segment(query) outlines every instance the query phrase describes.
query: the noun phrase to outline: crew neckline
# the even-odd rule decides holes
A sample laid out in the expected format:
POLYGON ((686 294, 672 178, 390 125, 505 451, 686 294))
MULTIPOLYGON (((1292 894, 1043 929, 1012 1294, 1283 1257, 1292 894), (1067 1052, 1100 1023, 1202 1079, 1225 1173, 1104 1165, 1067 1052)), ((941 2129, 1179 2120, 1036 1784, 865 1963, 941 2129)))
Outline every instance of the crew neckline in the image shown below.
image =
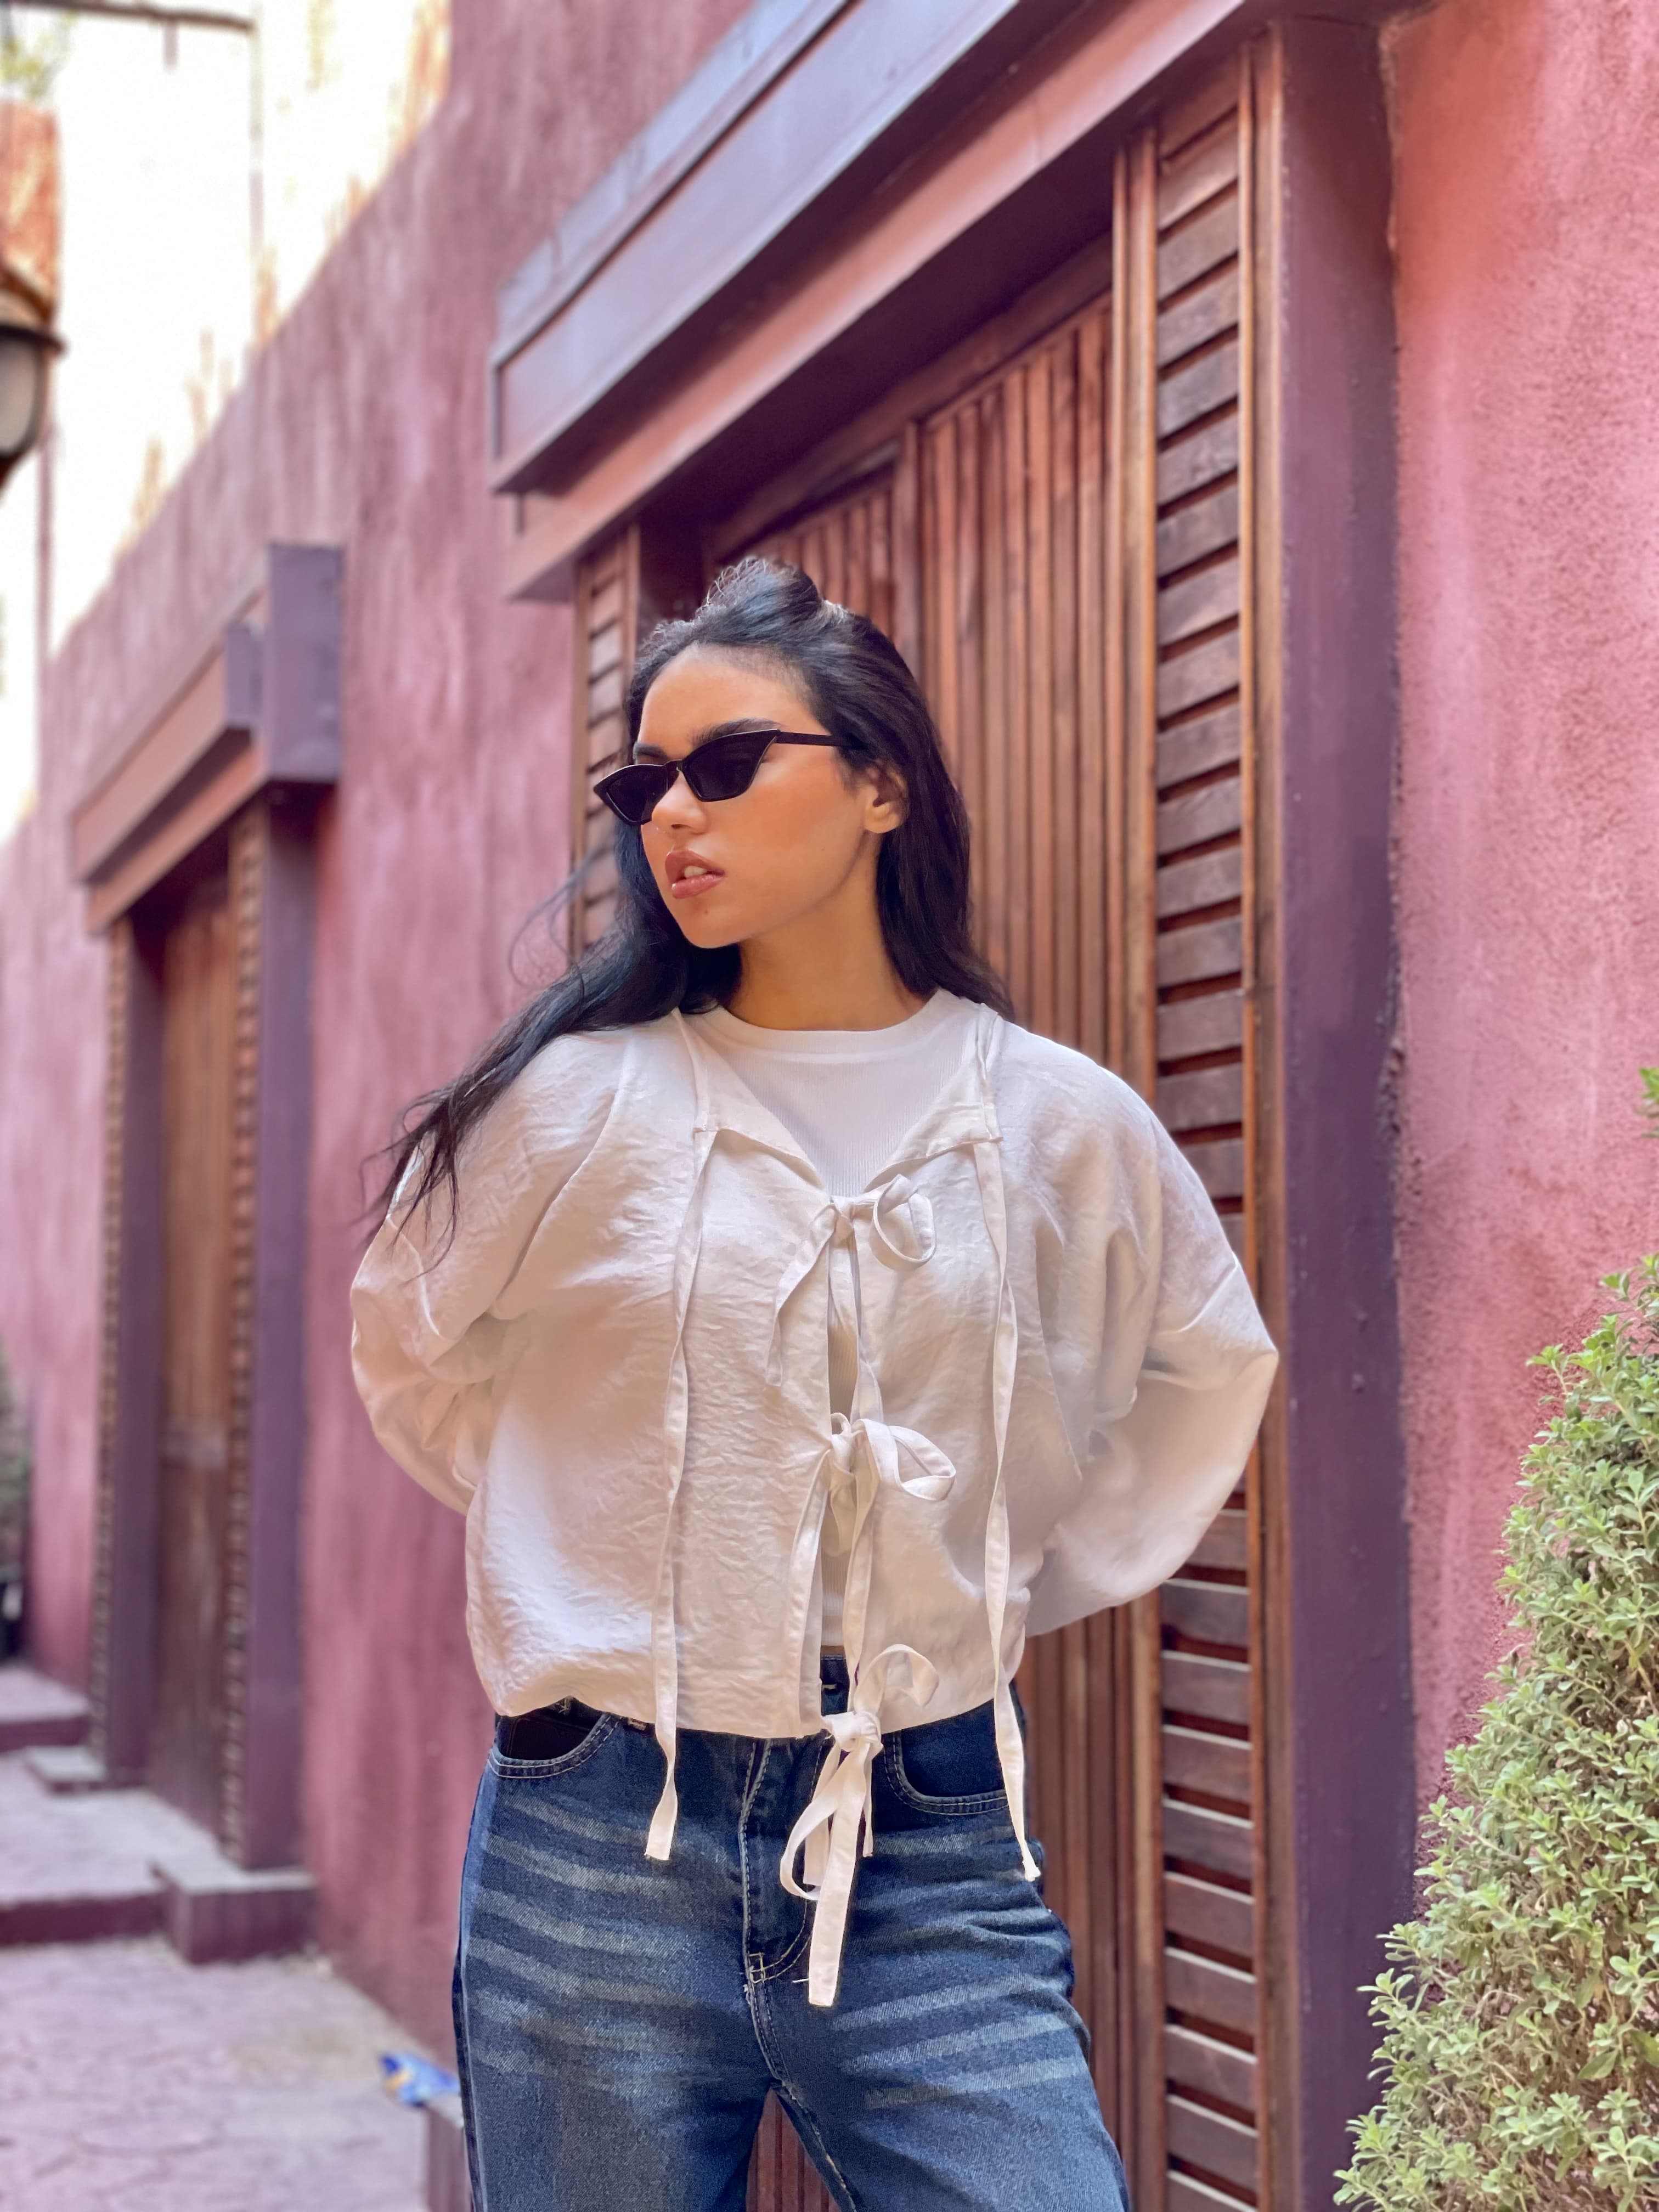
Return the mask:
POLYGON ((953 1015, 969 1003, 945 990, 937 989, 921 1008, 898 1023, 874 1029, 845 1030, 805 1030, 776 1029, 748 1024, 721 1006, 690 1018, 706 1026, 713 1035, 749 1051, 779 1057, 815 1058, 858 1055, 881 1059, 902 1054, 927 1041, 953 1015))

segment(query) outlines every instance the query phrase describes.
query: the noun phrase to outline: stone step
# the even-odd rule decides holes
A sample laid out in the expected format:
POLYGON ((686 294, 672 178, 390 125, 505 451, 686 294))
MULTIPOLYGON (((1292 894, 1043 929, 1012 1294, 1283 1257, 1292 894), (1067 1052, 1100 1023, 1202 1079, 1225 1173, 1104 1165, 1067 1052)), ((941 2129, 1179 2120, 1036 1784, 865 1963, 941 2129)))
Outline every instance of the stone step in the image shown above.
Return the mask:
POLYGON ((83 1742, 88 1731, 88 1706, 82 1694, 40 1674, 22 1662, 10 1661, 0 1665, 0 1756, 38 1746, 74 1746, 83 1742))
POLYGON ((70 1770, 80 1778, 69 1788, 49 1783, 35 1770, 43 1753, 0 1757, 0 1946, 83 1941, 162 1932, 191 1964, 269 1955, 302 1948, 311 1939, 314 1920, 314 1884, 303 1869, 244 1869, 228 1858, 212 1837, 181 1813, 142 1789, 100 1789, 98 1776, 83 1763, 70 1770))
POLYGON ((43 1787, 54 1795, 75 1794, 114 1787, 102 1761, 88 1744, 36 1747, 23 1753, 25 1767, 43 1787))
POLYGON ((88 1887, 53 1894, 7 1894, 0 1883, 0 1947, 94 1942, 155 1934, 161 1927, 163 1895, 161 1881, 152 1877, 125 1888, 100 1889, 88 1887))
POLYGON ((244 1960, 303 1949, 314 1933, 315 1887, 312 1877, 301 1869, 243 1870, 210 1845, 208 1851, 155 1862, 154 1870, 162 1889, 161 1926, 175 1949, 190 1964, 244 1960))

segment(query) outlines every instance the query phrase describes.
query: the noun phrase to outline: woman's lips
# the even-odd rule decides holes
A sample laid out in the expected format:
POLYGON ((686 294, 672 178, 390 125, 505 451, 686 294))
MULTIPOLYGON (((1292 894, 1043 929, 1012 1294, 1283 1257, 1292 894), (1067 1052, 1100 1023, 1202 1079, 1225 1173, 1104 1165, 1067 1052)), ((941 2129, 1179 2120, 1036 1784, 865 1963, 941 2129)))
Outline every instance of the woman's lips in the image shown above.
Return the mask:
POLYGON ((725 878, 722 872, 699 860, 677 854, 671 856, 668 866, 670 896, 676 900, 689 899, 705 892, 725 878))
POLYGON ((708 890, 725 879, 722 872, 712 871, 706 872, 683 876, 671 884, 671 896, 677 900, 692 898, 708 890))
POLYGON ((667 854, 665 866, 670 896, 677 900, 697 896, 723 879, 723 872, 696 853, 678 848, 667 854))

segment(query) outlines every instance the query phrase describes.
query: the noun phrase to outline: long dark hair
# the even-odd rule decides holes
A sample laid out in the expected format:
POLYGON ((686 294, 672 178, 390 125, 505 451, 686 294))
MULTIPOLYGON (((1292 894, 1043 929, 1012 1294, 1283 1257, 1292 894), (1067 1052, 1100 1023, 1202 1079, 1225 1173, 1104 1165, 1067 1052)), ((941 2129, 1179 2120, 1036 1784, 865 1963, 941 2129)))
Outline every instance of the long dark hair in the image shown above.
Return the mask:
MULTIPOLYGON (((877 901, 886 951, 902 984, 919 997, 939 989, 1010 1012, 1006 989, 971 942, 969 817, 942 756, 937 728, 915 677, 890 641, 868 619, 826 599, 799 568, 751 556, 723 571, 690 619, 660 623, 647 638, 634 665, 626 703, 629 744, 637 735, 647 692, 672 659, 693 647, 755 654, 797 683, 817 719, 839 740, 850 769, 890 764, 908 794, 904 821, 884 837, 877 860, 877 901)), ((617 823, 617 898, 615 921, 601 939, 509 1019, 456 1080, 415 1101, 403 1115, 379 1205, 384 1213, 416 1153, 421 1163, 405 1199, 411 1207, 443 1188, 453 1207, 458 1200, 457 1158, 468 1134, 544 1048, 564 1035, 648 1023, 677 1008, 694 1013, 727 1001, 741 975, 738 945, 706 950, 690 945, 661 899, 636 829, 617 823)))

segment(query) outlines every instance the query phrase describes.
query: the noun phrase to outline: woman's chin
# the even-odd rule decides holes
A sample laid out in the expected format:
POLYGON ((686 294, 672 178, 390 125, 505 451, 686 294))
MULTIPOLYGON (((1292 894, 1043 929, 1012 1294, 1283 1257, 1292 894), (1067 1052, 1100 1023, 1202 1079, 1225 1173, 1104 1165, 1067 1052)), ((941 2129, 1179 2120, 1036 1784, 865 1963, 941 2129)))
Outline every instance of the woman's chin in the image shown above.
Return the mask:
POLYGON ((732 917, 705 910, 703 901, 696 901, 682 908, 678 903, 671 902, 670 909, 687 942, 700 950, 715 950, 737 943, 750 933, 732 921, 732 917))

